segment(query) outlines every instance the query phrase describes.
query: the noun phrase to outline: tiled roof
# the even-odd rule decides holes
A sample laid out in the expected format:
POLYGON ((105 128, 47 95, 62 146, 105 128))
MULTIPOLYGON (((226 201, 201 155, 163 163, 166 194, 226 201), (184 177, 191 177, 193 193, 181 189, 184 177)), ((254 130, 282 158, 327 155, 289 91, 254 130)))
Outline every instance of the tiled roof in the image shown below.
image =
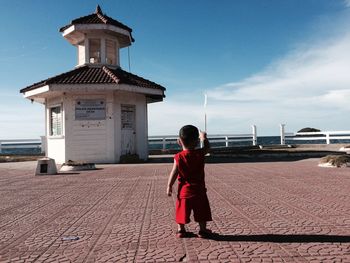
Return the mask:
POLYGON ((164 87, 158 84, 151 81, 125 71, 120 68, 110 68, 106 66, 98 67, 93 67, 85 65, 70 71, 47 79, 31 85, 19 91, 22 93, 42 87, 46 85, 55 84, 126 84, 146 88, 157 89, 165 91, 164 87))
MULTIPOLYGON (((112 18, 102 13, 101 7, 97 6, 95 13, 85 16, 72 20, 70 24, 60 28, 60 32, 62 32, 66 29, 73 25, 78 24, 106 24, 113 25, 120 28, 127 30, 130 34, 131 35, 132 30, 131 28, 112 18)), ((134 41, 133 37, 131 41, 134 41)))

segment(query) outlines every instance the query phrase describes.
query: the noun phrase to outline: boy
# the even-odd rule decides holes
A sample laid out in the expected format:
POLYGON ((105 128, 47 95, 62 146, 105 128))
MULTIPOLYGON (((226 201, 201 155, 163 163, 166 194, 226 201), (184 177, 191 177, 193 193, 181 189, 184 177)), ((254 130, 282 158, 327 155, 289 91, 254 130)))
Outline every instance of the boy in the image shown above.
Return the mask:
POLYGON ((172 187, 177 177, 178 181, 178 194, 176 204, 176 221, 178 225, 177 237, 182 238, 190 235, 186 232, 185 225, 190 222, 190 218, 191 210, 193 210, 195 220, 199 225, 199 230, 198 237, 210 237, 211 231, 206 228, 206 222, 212 220, 210 207, 206 192, 204 176, 204 159, 210 148, 209 142, 205 132, 199 133, 197 127, 190 125, 186 125, 180 129, 178 142, 183 150, 174 156, 174 164, 169 176, 167 191, 168 196, 172 196, 172 187), (200 138, 204 145, 203 149, 196 149, 200 138))

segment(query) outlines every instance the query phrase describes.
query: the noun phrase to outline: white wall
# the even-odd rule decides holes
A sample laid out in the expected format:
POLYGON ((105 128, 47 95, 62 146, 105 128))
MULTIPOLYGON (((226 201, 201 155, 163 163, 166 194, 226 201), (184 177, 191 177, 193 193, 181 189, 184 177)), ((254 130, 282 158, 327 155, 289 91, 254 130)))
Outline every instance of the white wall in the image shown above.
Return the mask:
POLYGON ((145 95, 141 94, 122 91, 108 91, 104 90, 103 92, 89 92, 79 93, 68 91, 63 95, 54 99, 47 99, 47 129, 46 134, 50 135, 49 128, 49 108, 59 104, 62 105, 63 131, 63 136, 47 136, 48 157, 55 159, 56 163, 61 164, 69 160, 85 162, 104 163, 119 163, 121 154, 121 104, 135 105, 136 109, 135 138, 136 151, 140 159, 146 160, 148 156, 147 125, 147 105, 145 95), (106 120, 75 120, 75 102, 80 99, 104 99, 106 102, 106 120))
POLYGON ((137 134, 136 139, 138 143, 138 152, 137 152, 140 158, 140 159, 147 160, 148 158, 148 128, 147 121, 148 123, 147 114, 147 105, 145 96, 142 96, 138 102, 136 106, 136 114, 137 134))
POLYGON ((84 47, 85 43, 83 41, 82 43, 77 45, 78 51, 78 65, 82 65, 85 64, 86 58, 86 53, 85 55, 86 50, 85 49, 85 45, 84 47))
POLYGON ((56 164, 63 164, 65 161, 65 149, 64 138, 61 139, 57 138, 48 138, 47 147, 47 156, 55 160, 56 164))
POLYGON ((69 160, 85 162, 104 163, 115 163, 114 140, 114 133, 113 107, 112 109, 113 101, 113 95, 111 91, 109 96, 105 93, 97 94, 99 93, 91 94, 77 94, 67 95, 66 104, 66 113, 65 117, 66 125, 66 159, 69 160), (104 99, 106 102, 106 120, 75 120, 75 102, 80 99, 104 99))
POLYGON ((64 108, 63 97, 56 97, 54 98, 48 98, 46 101, 46 108, 45 106, 46 114, 46 123, 45 128, 46 126, 47 144, 47 151, 46 155, 51 158, 54 159, 57 164, 61 164, 65 162, 66 153, 65 150, 65 127, 66 125, 64 120, 65 112, 64 108), (61 106, 62 112, 62 133, 64 133, 60 136, 51 136, 50 133, 50 107, 61 106))

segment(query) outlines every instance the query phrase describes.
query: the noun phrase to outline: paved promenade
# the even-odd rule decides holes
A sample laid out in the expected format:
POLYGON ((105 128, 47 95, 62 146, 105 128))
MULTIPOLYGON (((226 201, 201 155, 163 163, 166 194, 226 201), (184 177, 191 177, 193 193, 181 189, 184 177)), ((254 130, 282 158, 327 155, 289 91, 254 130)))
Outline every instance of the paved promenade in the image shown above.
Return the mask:
MULTIPOLYGON (((0 164, 0 262, 270 262, 350 262, 350 168, 319 168, 315 159, 299 161, 288 162, 235 163, 206 164, 206 175, 209 199, 212 207, 214 221, 208 225, 218 235, 209 240, 194 237, 183 239, 175 238, 174 205, 175 197, 166 197, 166 183, 171 164, 109 165, 99 166, 99 170, 49 176, 34 176, 35 162, 0 164)), ((196 224, 190 222, 188 229, 197 234, 196 224)))

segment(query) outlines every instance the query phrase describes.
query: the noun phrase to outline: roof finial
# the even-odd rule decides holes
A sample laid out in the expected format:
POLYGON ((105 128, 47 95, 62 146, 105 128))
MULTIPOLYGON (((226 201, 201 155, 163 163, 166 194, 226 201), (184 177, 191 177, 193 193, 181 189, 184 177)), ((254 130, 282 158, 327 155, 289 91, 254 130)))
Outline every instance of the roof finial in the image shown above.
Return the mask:
POLYGON ((102 14, 102 11, 100 6, 98 4, 95 11, 96 14, 100 13, 98 14, 102 14))

